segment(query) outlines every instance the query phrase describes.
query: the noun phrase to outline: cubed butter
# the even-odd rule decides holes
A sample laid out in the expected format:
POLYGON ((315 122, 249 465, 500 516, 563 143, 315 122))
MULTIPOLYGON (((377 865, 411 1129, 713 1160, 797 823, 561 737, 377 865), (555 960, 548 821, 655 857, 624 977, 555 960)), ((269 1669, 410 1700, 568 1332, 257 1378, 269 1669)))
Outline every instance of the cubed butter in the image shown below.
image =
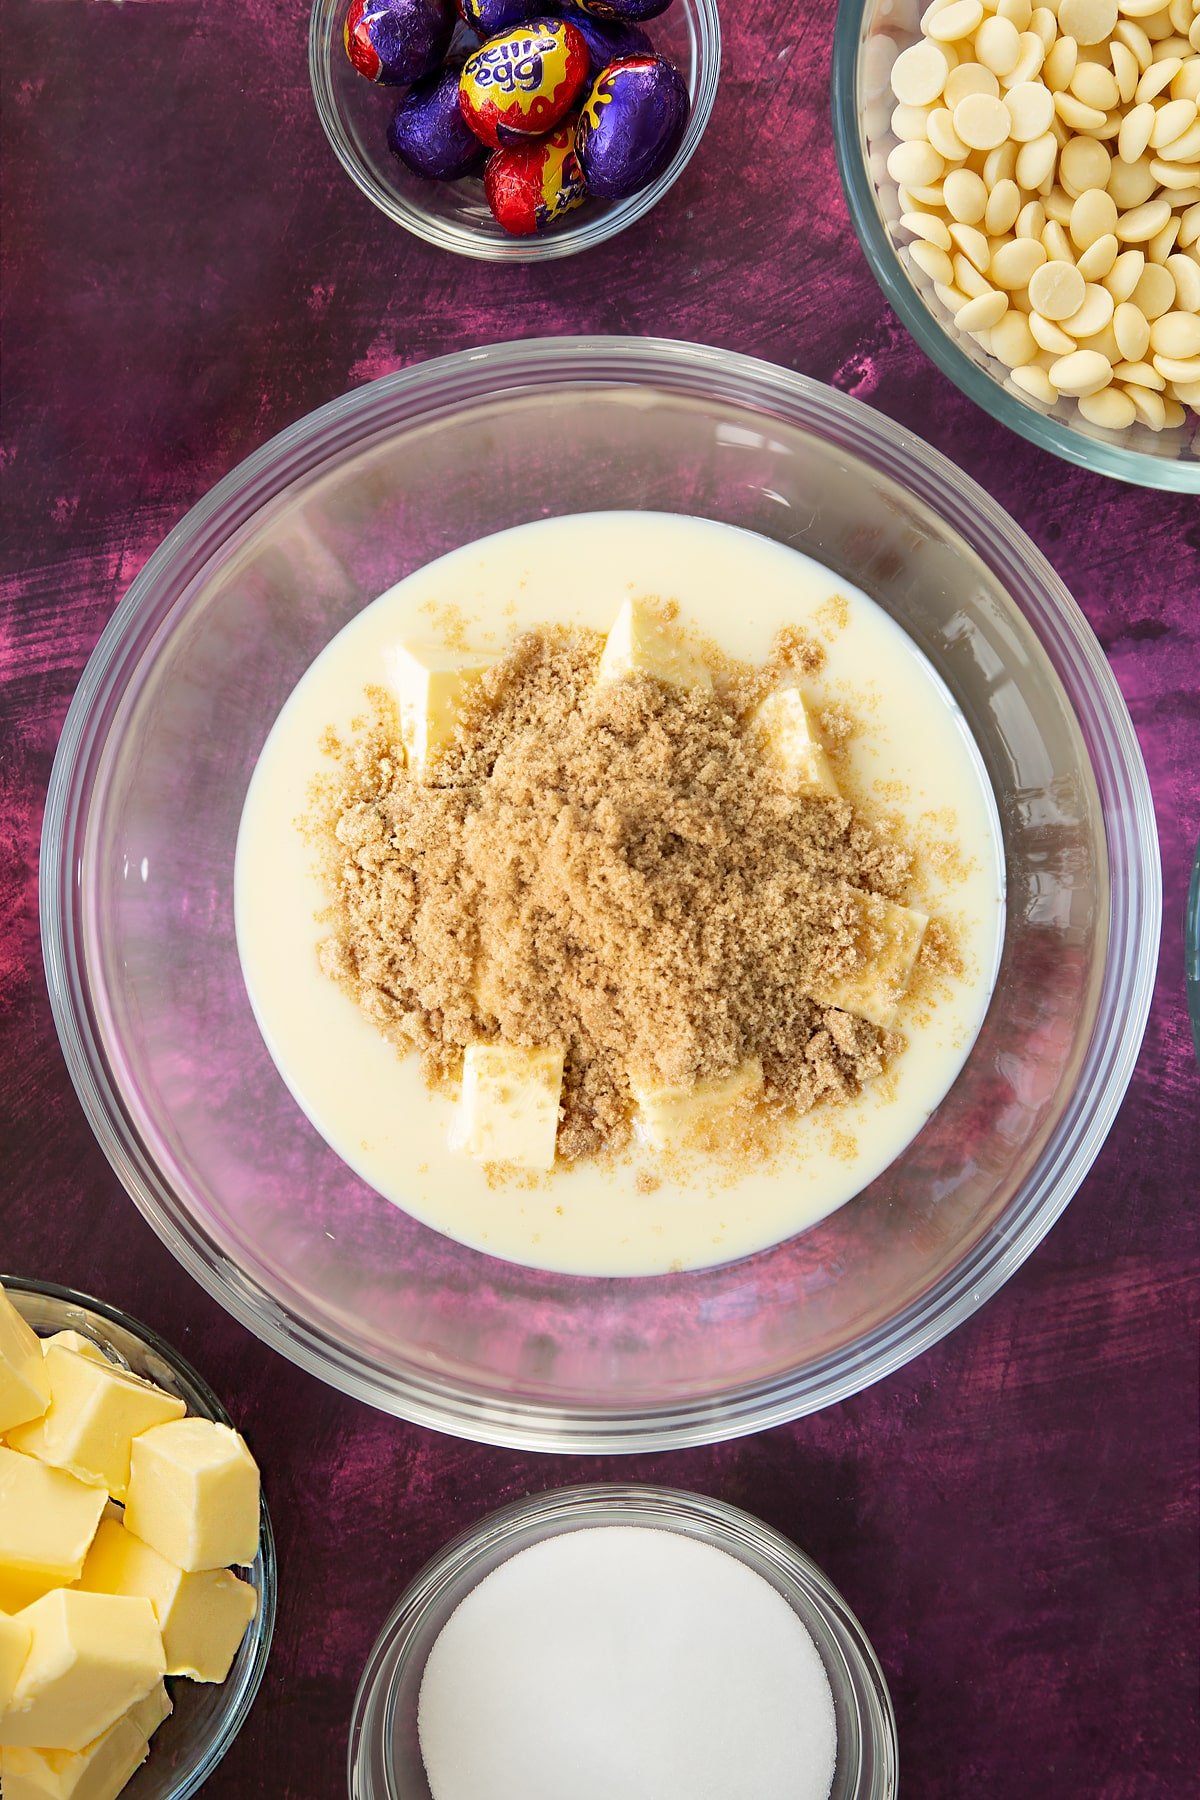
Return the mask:
POLYGON ((19 1615, 32 1631, 32 1643, 2 1725, 5 1744, 56 1750, 80 1751, 149 1694, 165 1673, 162 1641, 150 1602, 144 1598, 116 1597, 60 1588, 38 1600, 19 1615))
POLYGON ((608 634, 597 673, 598 682, 614 680, 630 674, 643 674, 678 687, 712 689, 712 671, 688 646, 684 639, 648 604, 631 598, 624 602, 608 634))
POLYGON ((177 1567, 190 1573, 252 1563, 258 1550, 260 1490, 259 1471, 241 1436, 229 1427, 202 1418, 188 1417, 153 1427, 134 1439, 124 1521, 125 1527, 177 1567))
POLYGON ((162 1635, 167 1676, 184 1676, 203 1682, 224 1682, 256 1608, 255 1590, 225 1569, 186 1574, 129 1532, 119 1520, 102 1519, 78 1585, 83 1591, 145 1597, 152 1605, 162 1635))
POLYGON ((563 1052, 554 1049, 475 1044, 467 1047, 464 1056, 462 1087, 454 1140, 455 1146, 477 1160, 506 1163, 543 1171, 551 1169, 554 1162, 564 1061, 563 1052))
POLYGON ((31 1644, 32 1634, 28 1625, 21 1620, 0 1611, 0 1720, 8 1705, 31 1644))
POLYGON ((780 767, 789 786, 802 793, 838 796, 838 789, 828 754, 814 730, 804 698, 798 687, 784 686, 769 693, 751 715, 751 723, 764 733, 771 753, 780 767))
POLYGON ((674 1149, 705 1133, 718 1129, 732 1112, 753 1102, 762 1092, 764 1080, 761 1060, 752 1056, 724 1077, 702 1079, 689 1086, 663 1085, 631 1077, 630 1088, 638 1109, 635 1124, 639 1135, 653 1147, 662 1150, 674 1149))
POLYGON ((50 1404, 50 1390, 38 1336, 18 1311, 4 1290, 0 1287, 0 1434, 40 1416, 50 1404))
POLYGON ((162 1681, 141 1701, 79 1751, 0 1746, 0 1788, 5 1800, 116 1800, 148 1754, 150 1738, 173 1708, 162 1681))
POLYGON ((45 1354, 45 1368, 50 1381, 51 1404, 42 1417, 8 1433, 10 1446, 63 1469, 123 1500, 128 1482, 131 1443, 141 1432, 187 1413, 184 1401, 102 1359, 87 1356, 64 1344, 55 1344, 45 1354))
POLYGON ((72 1329, 65 1329, 40 1340, 43 1356, 47 1355, 51 1348, 56 1346, 73 1350, 91 1360, 106 1363, 110 1360, 101 1348, 92 1340, 72 1329))
POLYGON ((0 1445, 0 1609, 15 1613, 52 1589, 77 1580, 107 1500, 103 1490, 80 1482, 73 1475, 0 1445))
POLYGON ((406 644, 394 648, 388 655, 388 674, 399 706, 401 735, 410 768, 419 779, 424 776, 428 759, 452 740, 463 696, 487 669, 490 660, 475 653, 453 651, 443 648, 406 644))
POLYGON ((859 916, 858 938, 859 966, 844 977, 813 988, 813 998, 823 1005, 836 1007, 884 1028, 892 1024, 899 1004, 910 985, 929 919, 925 913, 860 892, 856 900, 859 916))

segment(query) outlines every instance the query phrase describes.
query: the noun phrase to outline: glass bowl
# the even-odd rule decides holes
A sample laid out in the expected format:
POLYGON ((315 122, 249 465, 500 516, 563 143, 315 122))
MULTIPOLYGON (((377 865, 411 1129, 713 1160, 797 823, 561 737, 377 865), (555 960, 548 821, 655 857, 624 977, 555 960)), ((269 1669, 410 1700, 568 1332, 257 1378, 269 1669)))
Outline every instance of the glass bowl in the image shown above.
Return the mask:
POLYGON ((359 188, 391 220, 440 248, 480 259, 512 263, 551 260, 597 246, 641 219, 664 197, 693 158, 712 113, 719 77, 722 42, 716 0, 675 0, 665 13, 645 23, 656 50, 674 61, 687 82, 693 106, 685 135, 669 167, 641 192, 614 204, 591 203, 542 235, 513 237, 490 214, 480 181, 431 182, 414 175, 389 152, 385 134, 401 89, 373 85, 354 71, 344 50, 342 31, 348 0, 313 0, 309 33, 309 75, 320 121, 343 168, 359 188))
MULTIPOLYGON (((122 1791, 122 1800, 184 1800, 200 1792, 245 1722, 262 1680, 271 1644, 275 1617, 277 1574, 273 1535, 265 1501, 261 1505, 259 1553, 252 1567, 242 1573, 256 1591, 259 1606, 224 1684, 209 1684, 174 1678, 168 1680, 173 1712, 153 1736, 149 1758, 122 1791)), ((0 1274, 0 1282, 20 1314, 42 1337, 69 1328, 90 1339, 118 1364, 184 1400, 189 1413, 228 1425, 234 1423, 215 1394, 183 1358, 143 1325, 105 1303, 53 1284, 0 1274)))
POLYGON ((431 1800, 417 1739, 417 1703, 425 1665, 434 1642, 458 1604, 492 1571, 511 1556, 561 1533, 596 1527, 630 1526, 678 1532, 723 1550, 764 1578, 788 1603, 811 1635, 824 1665, 834 1697, 838 1750, 831 1800, 892 1800, 898 1791, 896 1727, 884 1674, 861 1626, 823 1572, 788 1540, 742 1510, 693 1493, 651 1486, 598 1484, 564 1489, 526 1499, 498 1511, 454 1539, 411 1583, 380 1633, 359 1686, 352 1719, 348 1759, 350 1800, 431 1800))
POLYGON ((753 1431, 829 1404, 900 1366, 968 1316, 1024 1261, 1078 1188, 1112 1122, 1134 1064, 1149 1006, 1161 912, 1158 850, 1148 781, 1128 715, 1100 646, 1052 568, 990 497, 902 428, 811 380, 722 351, 652 339, 530 340, 458 353, 361 387, 287 430, 223 480, 155 552, 113 617, 87 667, 65 724, 48 794, 41 867, 42 926, 49 990, 69 1069, 89 1119, 126 1188, 166 1243, 205 1288, 266 1342, 352 1395, 426 1425, 512 1446, 595 1453, 698 1443, 753 1431), (607 508, 644 508, 721 519, 797 546, 867 591, 907 629, 951 690, 975 735, 997 797, 1007 866, 1006 942, 991 1009, 958 1082, 900 1159, 850 1203, 804 1234, 741 1261, 690 1273, 623 1279, 556 1275, 497 1260, 442 1237, 378 1196, 330 1150, 292 1100, 260 1036, 245 993, 235 940, 232 873, 243 797, 268 729, 301 673, 341 627, 392 582, 466 541, 533 518, 607 508))
POLYGON ((1006 368, 953 326, 952 316, 934 292, 931 279, 911 260, 905 240, 896 233, 900 210, 895 181, 886 173, 886 158, 897 141, 889 126, 894 103, 889 72, 897 54, 917 39, 926 0, 839 0, 832 73, 833 119, 838 164, 851 219, 871 269, 894 310, 922 349, 964 393, 993 417, 1046 450, 1090 470, 1152 488, 1200 493, 1200 424, 1193 412, 1179 429, 1156 433, 1140 422, 1120 433, 1091 425, 1068 400, 1048 407, 1017 389, 1006 368))

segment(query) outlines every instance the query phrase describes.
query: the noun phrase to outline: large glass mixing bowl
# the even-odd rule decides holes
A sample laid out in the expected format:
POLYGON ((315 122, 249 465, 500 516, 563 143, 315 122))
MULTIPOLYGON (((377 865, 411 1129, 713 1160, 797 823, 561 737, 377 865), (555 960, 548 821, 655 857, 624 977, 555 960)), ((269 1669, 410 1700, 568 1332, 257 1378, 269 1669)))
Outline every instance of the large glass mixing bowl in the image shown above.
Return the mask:
POLYGON ((527 341, 464 352, 364 386, 285 431, 220 483, 153 555, 101 638, 70 710, 52 776, 41 857, 42 926, 50 995, 71 1074, 94 1130, 139 1208, 200 1283, 267 1343, 351 1394, 421 1423, 487 1441, 555 1450, 609 1451, 710 1441, 781 1422, 858 1390, 913 1357, 971 1314, 1028 1256, 1080 1184, 1117 1112, 1145 1025, 1159 933, 1161 894, 1151 795, 1129 718, 1099 646, 1061 582, 1019 528, 977 487, 898 425, 810 380, 725 352, 671 342, 598 338, 527 341), (807 1233, 731 1265, 661 1277, 592 1279, 539 1272, 475 1253, 419 1224, 354 1177, 297 1109, 260 1037, 243 988, 234 933, 232 876, 239 817, 254 762, 279 708, 311 660, 372 597, 415 568, 469 540, 537 517, 606 508, 649 508, 721 519, 797 546, 866 590, 907 629, 955 695, 978 742, 998 799, 1008 872, 1006 946, 991 1010, 959 1081, 902 1157, 856 1199, 807 1233))

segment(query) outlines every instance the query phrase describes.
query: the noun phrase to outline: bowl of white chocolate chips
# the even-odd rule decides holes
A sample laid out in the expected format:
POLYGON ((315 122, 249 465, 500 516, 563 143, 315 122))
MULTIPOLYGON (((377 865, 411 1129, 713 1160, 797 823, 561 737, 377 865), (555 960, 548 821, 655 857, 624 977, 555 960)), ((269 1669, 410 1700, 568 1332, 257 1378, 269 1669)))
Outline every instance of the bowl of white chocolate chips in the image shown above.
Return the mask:
POLYGON ((1000 421, 1069 461, 1146 486, 1200 492, 1200 9, 1193 0, 1057 0, 1046 6, 1011 0, 842 0, 834 58, 834 113, 839 163, 852 219, 875 275, 904 324, 947 376, 1000 421))
POLYGON ((6 1800, 180 1800, 199 1791, 243 1723, 261 1679, 272 1634, 275 1590, 274 1551, 256 1464, 213 1394, 174 1352, 115 1310, 63 1289, 5 1277, 0 1287, 0 1788, 6 1800))

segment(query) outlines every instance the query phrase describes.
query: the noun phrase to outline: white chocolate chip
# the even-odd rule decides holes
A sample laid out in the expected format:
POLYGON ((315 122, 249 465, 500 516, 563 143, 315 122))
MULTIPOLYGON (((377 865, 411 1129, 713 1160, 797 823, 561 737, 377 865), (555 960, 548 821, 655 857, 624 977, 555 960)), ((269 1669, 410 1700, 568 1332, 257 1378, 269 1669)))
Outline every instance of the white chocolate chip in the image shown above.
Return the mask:
POLYGON ((1174 307, 1176 297, 1174 279, 1164 265, 1147 262, 1130 297, 1133 303, 1138 306, 1148 320, 1153 321, 1174 307))
POLYGON ((975 226, 956 221, 949 228, 951 238, 954 244, 980 273, 986 273, 992 258, 992 248, 987 235, 975 226))
POLYGON ((967 332, 974 332, 989 329, 1000 321, 1008 310, 1008 303, 1006 295, 991 290, 967 301, 955 315, 954 322, 958 329, 967 332))
POLYGON ((1111 430, 1124 430, 1134 423, 1136 415, 1134 403, 1127 393, 1118 387, 1110 386, 1095 393, 1081 395, 1078 399, 1079 413, 1090 422, 1100 427, 1111 430))
POLYGON ((1106 233, 1097 238, 1080 255, 1076 265, 1087 282, 1100 281, 1111 269, 1119 252, 1119 243, 1114 233, 1106 233))
POLYGON ((1070 92, 1084 104, 1106 113, 1119 104, 1120 92, 1115 75, 1101 64, 1090 62, 1079 62, 1070 84, 1070 92))
POLYGON ((984 94, 973 94, 958 102, 953 113, 954 129, 961 140, 972 149, 986 151, 997 147, 1005 142, 1009 134, 1011 119, 1007 108, 1001 100, 984 94))
POLYGON ((932 17, 927 17, 927 35, 936 42, 954 43, 961 39, 968 38, 976 31, 984 16, 984 10, 980 0, 951 0, 951 4, 947 5, 932 17))
POLYGON ((964 223, 976 224, 983 218, 986 208, 988 190, 980 176, 970 169, 954 169, 947 175, 943 188, 946 207, 954 219, 964 223))
POLYGON ((1159 316, 1149 328, 1149 342, 1155 352, 1167 358, 1184 359, 1200 356, 1200 317, 1181 311, 1172 311, 1159 316))
POLYGON ((1109 324, 1114 315, 1114 304, 1112 296, 1102 285, 1086 283, 1084 299, 1077 311, 1061 321, 1063 330, 1075 339, 1092 338, 1109 324))
POLYGON ((899 221, 900 225, 916 236, 947 252, 951 249, 951 240, 949 230, 945 222, 933 214, 920 212, 904 212, 899 221))
POLYGON ((1011 380, 1028 395, 1046 405, 1052 405, 1058 400, 1058 393, 1051 382, 1047 373, 1038 364, 1027 364, 1011 369, 1011 380))
POLYGON ((960 64, 950 71, 945 84, 944 93, 945 104, 952 111, 961 100, 973 94, 983 94, 993 97, 999 96, 999 84, 994 74, 974 60, 960 64))
POLYGON ((941 95, 950 70, 949 62, 939 46, 926 40, 913 45, 901 52, 892 67, 891 76, 892 92, 899 101, 911 105, 923 105, 933 102, 941 95))
POLYGON ((1044 247, 1037 240, 1013 239, 1000 247, 992 257, 990 267, 987 271, 995 285, 1006 290, 1023 290, 1029 287, 1031 278, 1047 260, 1044 247))
POLYGON ((1047 53, 1043 67, 1043 76, 1049 89, 1056 94, 1066 90, 1077 66, 1078 48, 1076 40, 1069 35, 1064 34, 1055 41, 1047 53))
POLYGON ((1152 365, 1165 380, 1171 383, 1189 383, 1200 380, 1200 355, 1189 358, 1176 358, 1155 353, 1151 358, 1152 365))
POLYGON ((1053 172, 1058 153, 1058 143, 1052 133, 1048 131, 1041 136, 1027 143, 1022 144, 1016 158, 1015 177, 1019 186, 1028 192, 1039 189, 1044 179, 1053 172))
POLYGON ((1106 359, 1096 351, 1081 349, 1059 359, 1053 363, 1048 371, 1050 380, 1059 392, 1076 396, 1095 393, 1112 382, 1112 367, 1106 359))
POLYGON ((952 113, 947 107, 932 109, 927 121, 926 130, 929 141, 948 163, 957 163, 965 161, 969 154, 969 149, 958 137, 953 127, 952 113))
POLYGON ((998 15, 985 18, 975 36, 975 50, 978 60, 998 77, 1003 78, 1015 68, 1020 56, 1019 33, 1011 21, 998 15))
POLYGON ((1112 33, 1117 21, 1118 11, 1116 0, 1062 0, 1057 9, 1059 31, 1070 36, 1080 45, 1091 46, 1105 41, 1112 33))
POLYGON ((1114 377, 1129 383, 1134 383, 1161 392, 1166 386, 1165 380, 1150 364, 1143 362, 1123 362, 1114 365, 1114 377))
POLYGON ((1125 301, 1115 308, 1113 319, 1114 330, 1121 355, 1129 363, 1137 363, 1144 357, 1151 341, 1150 325, 1138 308, 1125 301))
POLYGON ((1135 244, 1147 241, 1167 223, 1171 213, 1170 203, 1164 198, 1160 197, 1148 201, 1121 215, 1116 222, 1116 234, 1122 242, 1135 244))
POLYGON ((1036 310, 1046 319, 1057 322, 1068 318, 1082 306, 1086 291, 1085 281, 1073 264, 1050 259, 1034 271, 1029 283, 1029 296, 1036 310))
POLYGON ((1057 357, 1071 353, 1077 346, 1076 342, 1056 323, 1046 318, 1035 309, 1027 316, 1032 336, 1039 347, 1057 357))
POLYGON ((1117 235, 1121 221, 1115 202, 1103 188, 1090 188, 1078 195, 1072 208, 1069 230, 1071 239, 1077 249, 1084 250, 1106 235, 1117 235))
POLYGON ((943 250, 924 240, 919 240, 909 246, 909 255, 914 264, 934 281, 949 284, 953 279, 953 269, 949 255, 943 250))
POLYGON ((1150 147, 1159 151, 1172 145, 1195 125, 1197 117, 1197 109, 1194 101, 1186 99, 1169 101, 1157 111, 1149 140, 1150 147))
POLYGON ((1109 274, 1102 281, 1118 303, 1131 298, 1140 280, 1146 261, 1145 254, 1137 250, 1128 250, 1119 254, 1109 274))
POLYGON ((1030 80, 1018 84, 1008 89, 1003 102, 1010 115, 1010 135, 1017 142, 1022 144, 1030 142, 1049 131, 1054 115, 1054 98, 1042 83, 1030 80))

